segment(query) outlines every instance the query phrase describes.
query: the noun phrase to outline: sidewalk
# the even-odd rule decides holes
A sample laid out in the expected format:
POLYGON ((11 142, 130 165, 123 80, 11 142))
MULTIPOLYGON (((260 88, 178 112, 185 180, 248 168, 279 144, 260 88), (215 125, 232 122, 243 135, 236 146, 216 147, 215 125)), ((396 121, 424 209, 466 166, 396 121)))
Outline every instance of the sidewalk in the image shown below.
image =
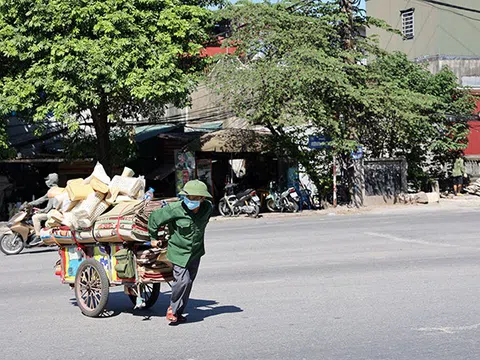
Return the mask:
MULTIPOLYGON (((464 208, 480 208, 480 196, 470 195, 466 195, 457 197, 450 199, 440 199, 440 203, 424 204, 414 204, 378 205, 360 208, 350 208, 346 206, 339 206, 336 208, 332 208, 321 210, 305 210, 301 212, 295 213, 265 212, 260 214, 260 218, 267 219, 303 217, 324 216, 340 216, 367 213, 377 213, 395 212, 424 211, 447 210, 452 210, 464 208)), ((211 221, 226 221, 255 220, 245 215, 241 215, 238 217, 226 217, 218 216, 212 217, 211 221)), ((6 229, 7 222, 0 222, 0 237, 6 229)))
MULTIPOLYGON (((418 212, 425 211, 448 210, 452 210, 464 208, 480 208, 480 196, 470 195, 465 195, 449 199, 440 199, 440 203, 422 204, 406 204, 384 205, 376 205, 360 208, 350 208, 346 206, 339 206, 336 208, 330 208, 322 210, 306 210, 296 213, 288 213, 272 212, 261 213, 260 217, 265 219, 320 216, 339 216, 369 213, 404 212, 418 212)), ((212 218, 212 221, 226 221, 252 219, 244 214, 238 217, 228 217, 216 216, 212 218)))

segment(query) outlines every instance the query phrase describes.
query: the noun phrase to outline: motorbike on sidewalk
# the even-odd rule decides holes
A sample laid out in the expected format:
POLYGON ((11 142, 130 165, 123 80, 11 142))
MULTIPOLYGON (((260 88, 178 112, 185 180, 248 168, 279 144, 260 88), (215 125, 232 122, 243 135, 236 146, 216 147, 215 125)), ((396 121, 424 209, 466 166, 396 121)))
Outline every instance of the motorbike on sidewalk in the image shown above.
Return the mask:
POLYGON ((224 189, 225 193, 223 197, 219 202, 218 209, 221 215, 225 217, 230 216, 238 216, 243 213, 251 217, 257 217, 260 211, 260 200, 256 193, 255 189, 249 189, 240 192, 236 194, 234 190, 237 186, 237 184, 228 184, 224 189))
POLYGON ((276 184, 273 180, 270 184, 270 194, 266 198, 266 206, 269 211, 274 212, 278 211, 283 212, 297 212, 299 209, 299 200, 298 195, 294 187, 291 187, 286 190, 282 192, 278 191, 276 184))
POLYGON ((26 203, 19 209, 21 210, 8 221, 7 226, 9 229, 4 233, 0 239, 0 250, 6 255, 15 255, 20 253, 25 248, 31 248, 39 246, 43 246, 44 243, 36 241, 36 236, 32 221, 32 217, 35 213, 36 209, 26 203))

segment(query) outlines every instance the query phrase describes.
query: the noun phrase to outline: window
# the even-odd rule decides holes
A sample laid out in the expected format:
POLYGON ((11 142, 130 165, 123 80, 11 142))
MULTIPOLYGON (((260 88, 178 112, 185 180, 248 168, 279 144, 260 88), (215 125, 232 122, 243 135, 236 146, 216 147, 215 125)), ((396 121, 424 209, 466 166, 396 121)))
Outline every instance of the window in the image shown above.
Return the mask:
POLYGON ((402 33, 405 41, 406 40, 410 40, 414 38, 414 10, 413 8, 401 11, 402 23, 402 33))

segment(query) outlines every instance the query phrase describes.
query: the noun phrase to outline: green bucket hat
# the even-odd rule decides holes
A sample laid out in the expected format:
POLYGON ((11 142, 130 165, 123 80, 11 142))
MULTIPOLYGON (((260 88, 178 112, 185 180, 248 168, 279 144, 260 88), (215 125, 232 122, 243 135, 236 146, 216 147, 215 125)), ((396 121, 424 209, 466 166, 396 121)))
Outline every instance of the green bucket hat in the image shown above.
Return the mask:
POLYGON ((212 198, 212 195, 208 192, 207 185, 201 181, 197 180, 193 180, 189 181, 184 185, 183 190, 178 194, 181 195, 202 196, 208 198, 212 198))

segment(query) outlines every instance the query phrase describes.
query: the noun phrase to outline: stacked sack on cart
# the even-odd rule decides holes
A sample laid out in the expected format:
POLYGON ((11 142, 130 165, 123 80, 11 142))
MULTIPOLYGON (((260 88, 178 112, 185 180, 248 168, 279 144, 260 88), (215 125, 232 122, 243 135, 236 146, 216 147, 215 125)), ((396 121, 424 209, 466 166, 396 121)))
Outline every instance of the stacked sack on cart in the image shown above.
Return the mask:
MULTIPOLYGON (((110 179, 101 164, 97 163, 91 176, 85 179, 76 179, 68 181, 65 189, 58 188, 58 194, 54 197, 57 201, 57 209, 49 212, 45 228, 41 232, 41 239, 47 244, 69 245, 78 244, 106 243, 110 242, 117 243, 132 241, 144 242, 149 240, 147 225, 148 225, 148 217, 153 210, 166 205, 168 201, 151 201, 147 202, 143 199, 145 192, 145 181, 143 177, 134 177, 131 169, 125 168, 122 175, 117 175, 110 179)), ((164 235, 164 229, 160 235, 164 235)))
MULTIPOLYGON (((143 200, 126 202, 116 205, 113 209, 99 217, 92 228, 88 230, 86 229, 81 232, 80 235, 83 239, 90 238, 95 242, 105 243, 142 242, 150 241, 148 229, 148 218, 154 210, 164 207, 171 201, 176 201, 176 198, 168 200, 153 200, 146 202, 143 200)), ((168 233, 165 227, 161 227, 158 234, 158 238, 166 242, 168 241, 168 233)))
POLYGON ((151 248, 149 249, 137 251, 136 256, 137 273, 139 281, 143 283, 150 283, 166 281, 173 281, 172 264, 167 259, 167 252, 166 248, 151 248))

